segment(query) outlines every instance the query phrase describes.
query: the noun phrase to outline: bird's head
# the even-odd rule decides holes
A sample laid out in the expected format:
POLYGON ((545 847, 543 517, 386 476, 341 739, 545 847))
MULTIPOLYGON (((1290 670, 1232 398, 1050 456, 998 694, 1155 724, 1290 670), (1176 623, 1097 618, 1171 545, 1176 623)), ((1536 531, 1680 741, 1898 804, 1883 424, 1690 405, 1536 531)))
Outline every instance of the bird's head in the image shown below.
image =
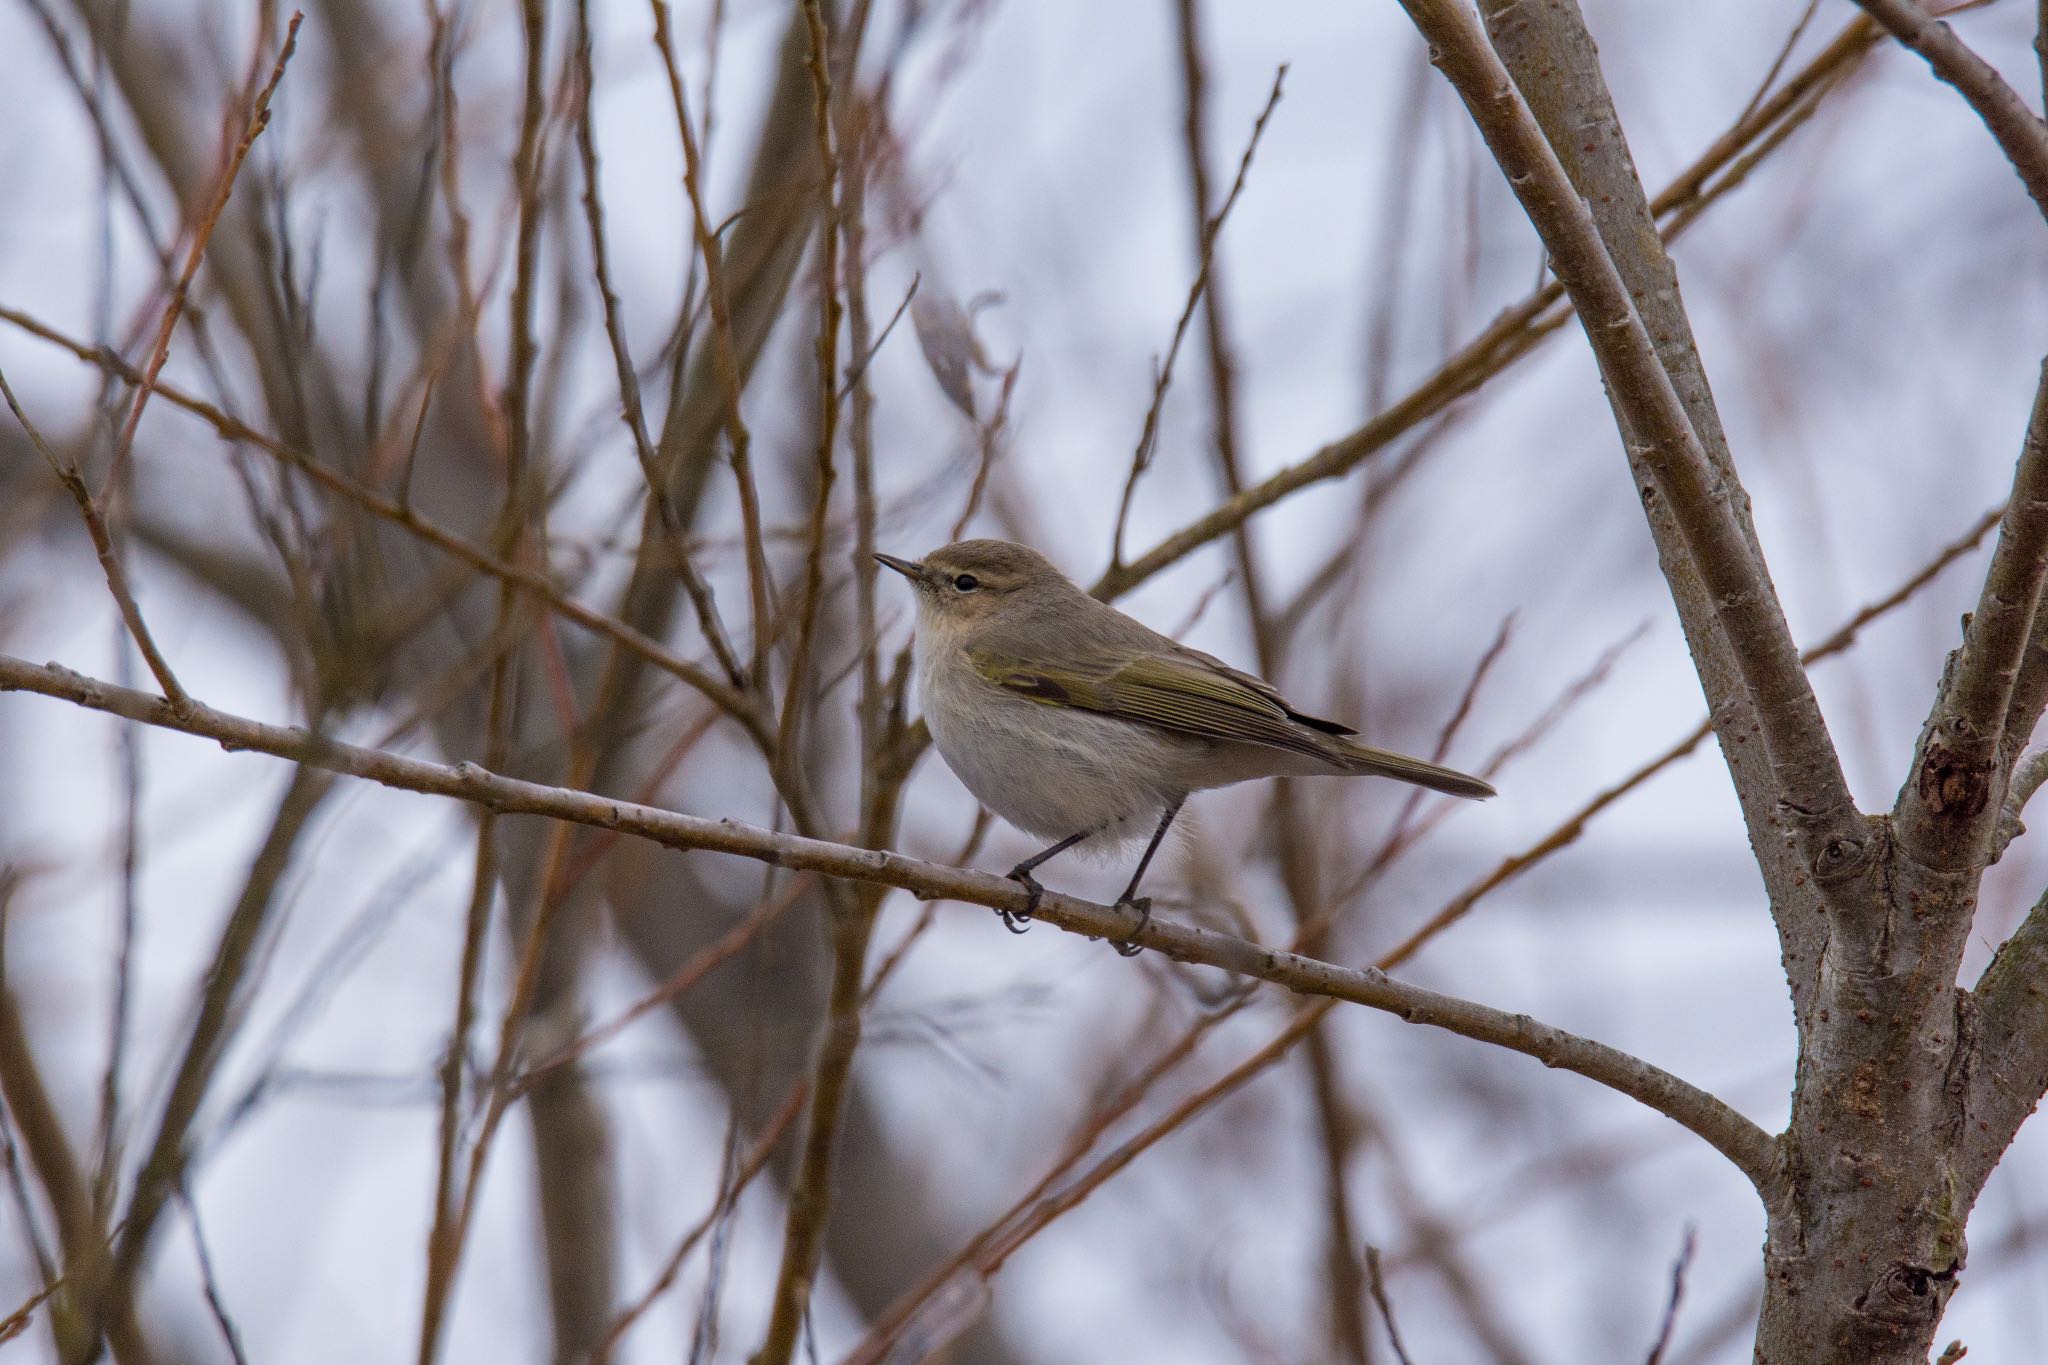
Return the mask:
POLYGON ((921 628, 958 628, 990 621, 1053 594, 1079 592, 1044 556, 1026 546, 999 540, 981 539, 957 542, 931 552, 918 562, 878 553, 875 560, 905 576, 916 590, 921 628))

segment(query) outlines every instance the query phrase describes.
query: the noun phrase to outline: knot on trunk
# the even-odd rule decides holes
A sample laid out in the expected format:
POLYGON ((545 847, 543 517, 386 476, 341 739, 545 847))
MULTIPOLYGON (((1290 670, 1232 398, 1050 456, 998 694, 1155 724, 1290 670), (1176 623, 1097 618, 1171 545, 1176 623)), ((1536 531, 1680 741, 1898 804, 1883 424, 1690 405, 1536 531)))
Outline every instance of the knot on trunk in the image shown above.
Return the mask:
POLYGON ((1857 1299, 1855 1307, 1868 1326, 1876 1328, 1886 1335, 1927 1330, 1938 1319, 1960 1268, 1956 1263, 1939 1270, 1912 1264, 1894 1263, 1857 1299))
POLYGON ((1991 764, 1990 758, 1972 758, 1950 749, 1939 740, 1930 739, 1925 747, 1917 779, 1917 793, 1930 812, 1965 820, 1981 812, 1989 800, 1991 764))

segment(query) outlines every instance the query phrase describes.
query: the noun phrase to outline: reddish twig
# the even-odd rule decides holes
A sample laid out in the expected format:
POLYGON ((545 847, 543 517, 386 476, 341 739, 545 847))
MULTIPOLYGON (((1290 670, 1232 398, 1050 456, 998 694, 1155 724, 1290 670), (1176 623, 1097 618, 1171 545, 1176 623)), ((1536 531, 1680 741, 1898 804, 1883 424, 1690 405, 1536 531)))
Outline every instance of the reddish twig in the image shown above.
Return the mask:
POLYGON ((158 325, 143 376, 117 438, 112 463, 100 495, 103 499, 118 488, 142 414, 168 355, 170 342, 206 247, 227 204, 238 173, 254 141, 269 124, 269 104, 293 53, 303 14, 295 10, 288 24, 284 42, 268 79, 254 99, 241 136, 230 152, 211 198, 198 221, 184 263, 158 325))
POLYGON ((0 393, 29 438, 78 507, 96 551, 109 590, 130 635, 170 704, 182 709, 192 703, 151 636, 130 587, 107 524, 81 473, 72 461, 59 457, 26 415, 4 373, 0 371, 0 393))
POLYGON ((1123 540, 1137 485, 1151 461, 1157 442, 1159 423, 1178 354, 1194 315, 1208 289, 1218 235, 1243 189, 1264 130, 1280 99, 1288 67, 1284 64, 1278 68, 1266 102, 1255 121, 1230 191, 1203 228, 1197 273, 1175 328, 1167 351, 1154 376, 1153 391, 1120 501, 1112 539, 1110 573, 1115 573, 1123 567, 1123 540))

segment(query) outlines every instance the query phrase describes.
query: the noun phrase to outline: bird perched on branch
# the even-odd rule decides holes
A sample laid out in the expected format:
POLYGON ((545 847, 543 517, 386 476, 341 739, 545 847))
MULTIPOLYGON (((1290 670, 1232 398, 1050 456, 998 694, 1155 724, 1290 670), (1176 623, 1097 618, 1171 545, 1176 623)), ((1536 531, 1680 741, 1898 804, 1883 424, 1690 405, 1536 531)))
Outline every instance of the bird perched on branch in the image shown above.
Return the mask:
MULTIPOLYGON (((936 746, 948 766, 987 808, 1027 833, 1057 841, 1009 871, 1029 893, 1025 912, 1002 912, 1006 926, 1022 933, 1044 890, 1032 873, 1050 859, 1077 846, 1110 847, 1151 835, 1118 905, 1137 910, 1141 933, 1151 904, 1136 894, 1147 867, 1187 797, 1196 791, 1274 776, 1379 776, 1473 799, 1496 794, 1487 782, 1440 765, 1356 743, 1349 727, 1298 712, 1268 683, 1157 633, 1075 586, 1041 554, 1020 544, 986 539, 951 543, 917 562, 879 553, 876 560, 906 577, 917 591, 916 669, 920 702, 936 746)), ((1118 952, 1138 952, 1128 940, 1118 952)))

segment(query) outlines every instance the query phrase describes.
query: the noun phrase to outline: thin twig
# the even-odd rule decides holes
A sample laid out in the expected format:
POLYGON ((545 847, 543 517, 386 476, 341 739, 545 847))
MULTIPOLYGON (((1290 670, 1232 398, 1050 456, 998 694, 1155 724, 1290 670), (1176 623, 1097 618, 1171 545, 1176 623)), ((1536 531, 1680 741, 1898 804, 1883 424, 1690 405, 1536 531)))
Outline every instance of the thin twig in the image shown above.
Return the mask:
POLYGON ((836 474, 834 455, 840 423, 839 332, 843 311, 839 290, 841 235, 837 219, 840 166, 834 138, 834 104, 828 28, 818 0, 805 0, 804 13, 811 43, 805 60, 814 86, 814 135, 823 172, 820 184, 820 220, 826 225, 820 239, 818 331, 815 340, 819 418, 815 453, 812 507, 794 640, 789 662, 776 748, 784 764, 798 763, 799 726, 810 681, 811 659, 824 580, 828 512, 836 474))
POLYGON ((240 169, 254 141, 269 124, 269 104, 293 53, 303 14, 295 10, 287 26, 284 42, 268 79, 253 102, 240 139, 232 149, 209 202, 196 225, 186 259, 158 325, 144 373, 117 438, 111 465, 100 497, 119 487, 142 413, 168 355, 170 342, 206 247, 227 204, 240 169))
POLYGON ((666 0, 651 0, 655 43, 664 60, 685 160, 684 178, 698 250, 705 270, 706 296, 711 322, 713 358, 723 399, 729 458, 734 471, 740 507, 752 611, 753 683, 764 686, 771 635, 770 611, 773 589, 762 539, 760 506, 750 458, 750 434, 741 409, 742 380, 733 335, 731 304, 719 236, 710 223, 706 207, 701 158, 676 60, 666 0))
POLYGON ((1381 1263, 1381 1253, 1377 1247, 1369 1244, 1365 1248, 1365 1260, 1372 1299, 1380 1313, 1392 1351, 1400 1365, 1412 1365, 1396 1327, 1393 1311, 1385 1286, 1381 1263))
POLYGON ((0 371, 0 393, 31 442, 76 503, 94 545, 108 587, 128 631, 166 697, 174 706, 190 706, 190 700, 152 638, 134 597, 108 527, 84 479, 74 463, 57 455, 26 415, 4 373, 0 371))
POLYGON ((870 365, 910 307, 921 285, 922 272, 913 275, 902 299, 872 343, 862 350, 848 367, 844 382, 839 392, 842 399, 850 396, 870 365))
MULTIPOLYGON (((751 699, 699 665, 678 656, 650 635, 576 600, 542 571, 509 561, 448 530, 412 508, 334 470, 309 453, 263 433, 220 408, 168 384, 158 384, 156 395, 210 424, 226 440, 252 445, 329 491, 346 498, 369 513, 390 522, 481 573, 509 581, 547 602, 553 611, 629 651, 694 688, 760 739, 769 733, 751 699)), ((140 373, 105 349, 80 342, 15 309, 0 305, 0 318, 130 382, 140 384, 140 373)))
POLYGON ((736 689, 744 686, 743 669, 720 617, 711 590, 698 571, 688 548, 687 535, 648 429, 637 374, 631 358, 611 274, 598 169, 592 101, 594 82, 588 0, 578 0, 575 59, 580 89, 580 107, 575 125, 584 182, 583 203, 606 332, 615 363, 623 416, 661 529, 670 546, 674 567, 697 616, 699 627, 726 677, 736 689))
MULTIPOLYGON (((439 1102, 433 1209, 427 1240, 417 1358, 424 1365, 438 1356, 448 1300, 459 1261, 458 1230, 461 1207, 468 1195, 458 1184, 465 1072, 477 1009, 477 993, 497 875, 497 821, 492 812, 483 811, 478 823, 470 891, 466 905, 453 1020, 438 1068, 439 1102)), ((487 729, 493 736, 503 734, 503 686, 495 684, 487 729)))
POLYGON ((1196 311, 1209 287, 1217 239, 1222 227, 1240 195, 1265 128, 1280 99, 1288 67, 1284 63, 1277 69, 1268 98, 1255 121, 1231 188, 1223 202, 1203 228, 1198 268, 1166 353, 1154 376, 1153 391, 1120 501, 1112 540, 1111 573, 1123 567, 1123 540, 1138 481, 1148 467, 1156 447, 1159 424, 1178 353, 1196 311))
POLYGON ((194 1255, 200 1275, 202 1291, 210 1315, 221 1334, 225 1346, 234 1365, 248 1365, 240 1334, 228 1313, 196 1206, 188 1190, 181 1184, 177 1197, 185 1212, 192 1240, 194 1255))
MULTIPOLYGON (((799 1157, 789 1191, 779 1269, 770 1298, 770 1313, 752 1365, 787 1365, 803 1336, 834 1194, 838 1137, 862 1029, 863 971, 881 897, 865 887, 863 895, 830 897, 831 976, 822 1033, 814 1063, 799 1157)), ((805 59, 813 90, 813 133, 821 157, 824 238, 817 358, 820 411, 816 479, 797 646, 793 653, 774 763, 792 784, 799 773, 797 724, 823 575, 827 503, 834 476, 832 453, 838 426, 837 330, 841 319, 837 274, 848 208, 833 209, 841 163, 834 144, 833 42, 821 0, 803 0, 802 12, 809 39, 805 59)), ((849 47, 857 44, 868 14, 863 4, 849 16, 849 47)), ((849 302, 855 298, 851 277, 865 268, 856 256, 848 263, 849 302)), ((866 837, 877 810, 863 809, 861 835, 866 837)), ((866 335, 856 332, 851 345, 864 348, 866 335)), ((854 65, 849 58, 843 72, 850 81, 854 65)))
MULTIPOLYGON (((1228 316, 1228 292, 1209 223, 1210 186, 1207 165, 1207 75, 1197 0, 1179 0, 1175 7, 1183 86, 1183 153, 1188 166, 1191 218, 1197 252, 1207 266, 1208 280, 1202 299, 1212 418, 1211 448, 1224 495, 1231 498, 1244 491, 1237 413, 1237 362, 1228 316)), ((1241 523, 1231 533, 1240 584, 1251 626, 1258 668, 1267 678, 1277 677, 1276 636, 1267 612, 1263 580, 1252 543, 1249 523, 1241 523)), ((1283 830, 1283 843, 1294 839, 1292 828, 1283 830)), ((1362 1356, 1362 1343, 1353 1340, 1354 1354, 1362 1356)), ((1286 796, 1281 797, 1281 806, 1292 809, 1286 796)))
MULTIPOLYGON (((552 925, 554 904, 544 897, 522 946, 498 1035, 485 1112, 470 1147, 459 1192, 453 1184, 455 1111, 488 910, 496 880, 495 811, 486 810, 481 818, 458 988, 457 1013, 441 1075, 442 1113, 434 1222, 430 1232, 418 1354, 419 1365, 431 1365, 438 1357, 447 1310, 472 1224, 484 1170, 507 1105, 507 1083, 535 992, 552 925)), ((499 521, 504 548, 513 554, 526 538, 531 442, 531 384, 536 355, 533 292, 542 224, 545 10, 542 0, 523 0, 523 95, 519 137, 513 165, 518 216, 506 393, 507 487, 499 521)), ((501 767, 507 759, 512 709, 512 656, 509 648, 494 659, 486 725, 486 763, 501 767)), ((509 583, 501 582, 497 611, 497 633, 509 635, 516 602, 509 583)))
POLYGON ((1751 98, 1736 121, 1745 121, 1752 116, 1768 95, 1818 11, 1820 0, 1809 0, 1770 64, 1751 98))
POLYGON ((768 1122, 708 1212, 684 1235, 646 1291, 615 1318, 592 1356, 592 1365, 608 1365, 622 1338, 672 1285, 688 1255, 756 1177, 801 1112, 808 1094, 807 1082, 799 1078, 768 1122))
POLYGON ((1688 1223, 1683 1234, 1680 1251, 1672 1269, 1670 1291, 1657 1334, 1646 1360, 1646 1365, 1660 1365, 1669 1346, 1684 1293, 1687 1273, 1697 1249, 1697 1228, 1688 1223))

